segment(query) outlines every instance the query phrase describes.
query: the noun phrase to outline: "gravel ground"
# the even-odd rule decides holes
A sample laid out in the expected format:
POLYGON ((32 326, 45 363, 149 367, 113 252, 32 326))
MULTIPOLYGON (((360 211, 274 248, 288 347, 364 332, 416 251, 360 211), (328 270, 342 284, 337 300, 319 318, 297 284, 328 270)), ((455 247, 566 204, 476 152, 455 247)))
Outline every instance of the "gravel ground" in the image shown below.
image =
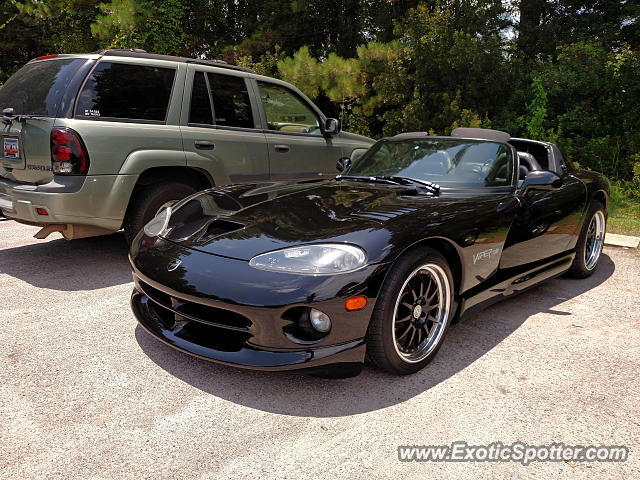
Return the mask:
POLYGON ((639 291, 640 255, 632 250, 606 248, 597 272, 587 280, 557 279, 494 306, 471 319, 452 327, 438 356, 423 372, 401 379, 367 367, 359 377, 343 380, 325 380, 293 374, 270 374, 230 368, 195 359, 166 347, 139 328, 127 304, 132 286, 123 237, 117 235, 68 242, 57 238, 41 242, 31 238, 37 229, 0 220, 0 290, 3 294, 0 339, 0 479, 60 478, 104 479, 111 478, 394 478, 568 478, 623 479, 640 478, 640 347, 640 298, 639 291), (628 461, 623 463, 483 463, 398 462, 397 445, 447 445, 460 439, 474 445, 520 441, 530 444, 627 445, 631 450, 628 461))

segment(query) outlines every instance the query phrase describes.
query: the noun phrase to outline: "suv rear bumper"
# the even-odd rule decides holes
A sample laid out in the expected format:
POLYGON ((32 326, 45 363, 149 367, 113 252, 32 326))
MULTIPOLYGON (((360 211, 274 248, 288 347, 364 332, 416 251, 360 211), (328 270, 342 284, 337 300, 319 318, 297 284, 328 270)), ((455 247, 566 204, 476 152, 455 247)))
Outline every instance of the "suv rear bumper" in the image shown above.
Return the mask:
POLYGON ((64 224, 88 225, 114 231, 120 230, 129 199, 137 180, 138 175, 99 175, 95 176, 55 177, 50 183, 41 185, 21 184, 0 178, 0 211, 8 218, 37 225, 64 224), (40 215, 37 211, 38 208, 45 208, 49 215, 40 215))

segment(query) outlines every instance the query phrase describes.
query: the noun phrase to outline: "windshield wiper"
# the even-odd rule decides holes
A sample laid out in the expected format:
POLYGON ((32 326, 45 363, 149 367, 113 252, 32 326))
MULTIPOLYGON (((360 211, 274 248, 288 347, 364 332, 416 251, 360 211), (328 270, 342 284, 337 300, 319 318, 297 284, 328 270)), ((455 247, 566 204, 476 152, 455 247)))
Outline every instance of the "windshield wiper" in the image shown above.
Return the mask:
POLYGON ((419 179, 415 179, 410 177, 384 175, 364 176, 339 175, 334 178, 337 180, 346 180, 366 182, 377 183, 382 183, 396 185, 405 185, 423 187, 433 194, 439 194, 440 190, 440 185, 427 181, 419 179))
POLYGON ((378 178, 395 182, 398 184, 406 185, 419 186, 424 187, 431 192, 435 194, 439 194, 440 190, 440 185, 435 183, 419 179, 409 177, 397 176, 378 176, 378 178))
POLYGON ((341 175, 335 176, 335 180, 345 180, 365 182, 372 183, 382 183, 396 185, 402 185, 402 183, 391 178, 382 176, 363 176, 341 175))

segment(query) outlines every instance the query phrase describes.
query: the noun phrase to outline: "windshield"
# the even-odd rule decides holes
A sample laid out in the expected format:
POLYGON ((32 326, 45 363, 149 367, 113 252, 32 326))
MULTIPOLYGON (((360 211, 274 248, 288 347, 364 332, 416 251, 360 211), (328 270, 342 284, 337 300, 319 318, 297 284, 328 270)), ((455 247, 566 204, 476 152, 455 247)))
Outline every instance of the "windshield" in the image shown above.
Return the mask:
POLYGON ((491 141, 435 137, 416 139, 384 139, 372 146, 348 171, 349 176, 402 176, 432 182, 438 184, 460 184, 472 186, 507 186, 512 184, 513 158, 510 148, 505 144, 491 141))
POLYGON ((9 79, 0 90, 0 111, 10 107, 14 108, 15 115, 30 115, 55 117, 64 93, 72 77, 86 60, 82 59, 58 59, 28 63, 9 79))

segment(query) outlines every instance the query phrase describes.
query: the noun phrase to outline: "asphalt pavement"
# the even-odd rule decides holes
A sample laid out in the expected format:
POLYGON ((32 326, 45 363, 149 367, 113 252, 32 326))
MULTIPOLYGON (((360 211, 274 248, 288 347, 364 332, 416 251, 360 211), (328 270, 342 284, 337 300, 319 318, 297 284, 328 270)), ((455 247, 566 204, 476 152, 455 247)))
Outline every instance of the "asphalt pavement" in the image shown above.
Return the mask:
POLYGON ((122 235, 68 241, 53 236, 42 242, 31 237, 38 229, 0 220, 0 479, 76 478, 81 479, 141 478, 200 479, 404 478, 457 479, 563 478, 640 479, 640 256, 635 249, 605 248, 597 273, 584 281, 560 277, 514 298, 510 298, 451 328, 436 359, 424 370, 412 376, 395 377, 367 366, 358 378, 329 380, 288 373, 263 373, 225 367, 185 355, 158 342, 137 325, 128 303, 133 286, 122 235), (575 462, 535 462, 527 466, 513 462, 399 462, 399 445, 448 445, 457 440, 475 446, 520 441, 530 445, 625 445, 631 449, 626 463, 575 462))

